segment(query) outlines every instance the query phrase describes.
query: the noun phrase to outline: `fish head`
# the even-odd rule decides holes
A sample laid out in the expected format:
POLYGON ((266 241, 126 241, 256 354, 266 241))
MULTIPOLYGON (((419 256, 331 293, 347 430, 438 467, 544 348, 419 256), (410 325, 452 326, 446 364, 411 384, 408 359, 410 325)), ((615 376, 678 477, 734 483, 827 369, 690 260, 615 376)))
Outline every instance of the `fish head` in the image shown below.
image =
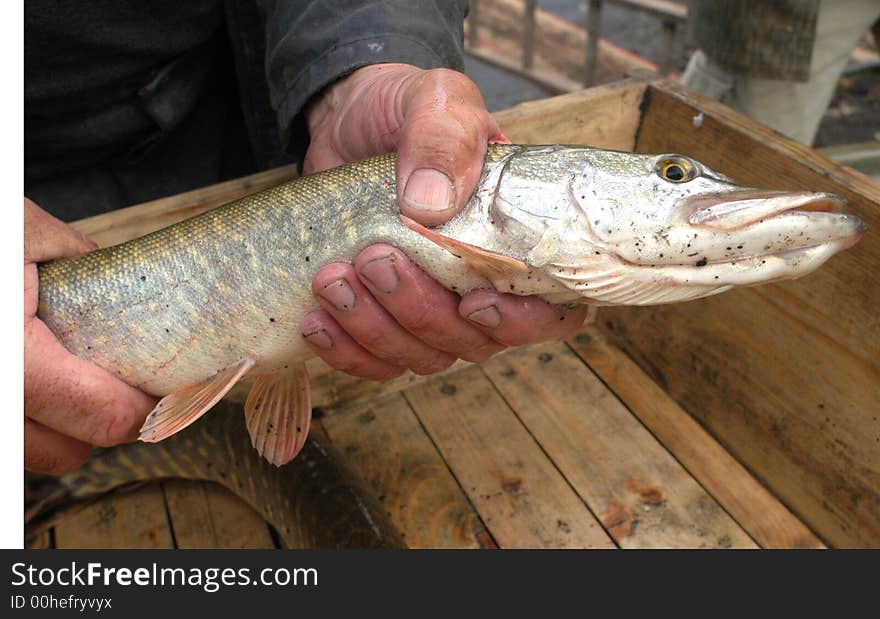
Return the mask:
POLYGON ((857 243, 866 226, 857 217, 839 212, 845 201, 834 194, 760 189, 742 185, 687 156, 675 154, 646 155, 577 147, 553 146, 545 147, 521 147, 489 171, 498 176, 480 189, 484 224, 490 230, 486 239, 495 252, 520 259, 530 270, 533 281, 537 272, 566 290, 549 286, 545 291, 518 285, 525 293, 537 293, 555 301, 578 301, 604 305, 627 304, 647 305, 695 299, 743 286, 800 277, 816 269, 834 254, 857 243))

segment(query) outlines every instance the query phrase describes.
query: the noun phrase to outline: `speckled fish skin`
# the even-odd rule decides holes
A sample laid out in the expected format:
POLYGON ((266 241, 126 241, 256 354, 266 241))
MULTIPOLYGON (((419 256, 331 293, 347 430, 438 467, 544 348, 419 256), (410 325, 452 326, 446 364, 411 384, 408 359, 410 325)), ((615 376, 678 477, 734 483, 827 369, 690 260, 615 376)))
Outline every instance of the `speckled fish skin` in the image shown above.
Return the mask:
POLYGON ((360 250, 378 241, 396 245, 443 285, 459 292, 489 285, 514 294, 536 294, 556 303, 583 302, 601 305, 667 303, 699 298, 731 288, 804 275, 858 240, 865 227, 856 217, 818 210, 836 210, 842 201, 834 195, 803 192, 774 192, 744 187, 684 156, 631 154, 583 147, 490 145, 482 179, 462 214, 430 232, 400 221, 395 183, 395 155, 383 156, 301 178, 239 200, 128 243, 40 266, 40 316, 68 349, 151 394, 162 396, 249 358, 256 360, 250 375, 271 373, 312 356, 298 330, 299 319, 317 306, 309 285, 318 268, 333 261, 351 262, 360 250), (490 255, 474 258, 474 246, 490 255))
POLYGON ((295 180, 242 199, 132 241, 74 258, 40 265, 39 316, 70 351, 105 368, 147 393, 161 396, 198 381, 251 355, 258 360, 250 375, 268 373, 313 356, 296 328, 302 316, 317 307, 309 285, 319 266, 335 261, 350 261, 372 241, 388 241, 405 248, 415 260, 454 263, 454 257, 405 227, 399 220, 394 181, 395 157, 388 155, 295 180))
POLYGON ((158 444, 130 443, 99 451, 80 469, 61 478, 64 493, 46 507, 54 507, 57 501, 85 499, 106 493, 124 484, 167 478, 202 480, 221 484, 250 505, 275 528, 287 548, 401 548, 405 546, 383 507, 369 489, 339 464, 343 461, 332 447, 312 436, 294 463, 278 468, 261 459, 249 444, 249 439, 243 423, 241 406, 222 401, 211 413, 210 422, 197 424, 158 444))

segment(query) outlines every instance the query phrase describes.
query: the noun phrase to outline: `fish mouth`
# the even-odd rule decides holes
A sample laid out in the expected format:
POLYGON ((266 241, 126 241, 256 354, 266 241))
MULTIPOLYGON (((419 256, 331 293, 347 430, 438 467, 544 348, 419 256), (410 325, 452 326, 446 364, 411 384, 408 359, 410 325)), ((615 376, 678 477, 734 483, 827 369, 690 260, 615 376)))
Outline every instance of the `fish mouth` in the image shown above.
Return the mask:
MULTIPOLYGON (((839 251, 855 245, 866 231, 865 223, 855 215, 841 213, 846 200, 837 194, 809 192, 793 192, 757 189, 746 189, 737 191, 689 198, 685 206, 689 213, 688 222, 692 225, 727 234, 740 235, 744 238, 760 236, 770 239, 785 239, 785 243, 768 243, 758 255, 791 256, 793 252, 831 244, 839 251)), ((721 262, 728 257, 720 257, 721 262)))
POLYGON ((793 212, 840 213, 846 199, 838 195, 829 193, 781 191, 777 190, 745 189, 731 192, 696 196, 687 199, 685 207, 690 213, 688 220, 691 225, 703 226, 719 230, 730 231, 736 230, 772 217, 793 212))

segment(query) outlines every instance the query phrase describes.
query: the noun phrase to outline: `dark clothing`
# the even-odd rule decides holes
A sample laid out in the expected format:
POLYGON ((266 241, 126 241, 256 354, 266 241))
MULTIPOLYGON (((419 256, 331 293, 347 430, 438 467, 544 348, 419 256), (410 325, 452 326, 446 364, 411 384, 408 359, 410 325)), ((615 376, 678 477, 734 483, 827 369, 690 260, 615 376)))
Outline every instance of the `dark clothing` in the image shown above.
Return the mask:
POLYGON ((718 66, 733 74, 757 78, 796 81, 805 81, 809 78, 820 0, 764 0, 745 2, 741 0, 689 0, 690 25, 699 48, 718 66))
POLYGON ((153 0, 149 2, 130 0, 29 0, 25 5, 25 194, 58 217, 69 220, 184 191, 302 158, 309 141, 302 114, 308 100, 326 86, 362 66, 385 62, 404 62, 425 68, 462 68, 462 26, 467 0, 153 0))

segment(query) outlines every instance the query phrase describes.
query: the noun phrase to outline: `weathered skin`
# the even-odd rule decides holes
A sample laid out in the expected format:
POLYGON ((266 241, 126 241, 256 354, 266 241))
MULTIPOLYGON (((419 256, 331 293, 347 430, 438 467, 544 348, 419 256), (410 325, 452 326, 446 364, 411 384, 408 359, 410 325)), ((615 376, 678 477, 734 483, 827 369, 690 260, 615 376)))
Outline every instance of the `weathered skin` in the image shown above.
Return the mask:
POLYGON ((202 380, 249 357, 257 361, 249 375, 272 373, 312 356, 296 327, 304 314, 316 307, 309 285, 318 268, 333 261, 352 261, 360 250, 377 241, 397 245, 445 287, 459 291, 492 285, 505 292, 536 294, 555 303, 646 304, 680 301, 715 294, 736 286, 802 276, 857 240, 865 228, 855 216, 813 211, 835 209, 842 200, 828 194, 770 192, 743 187, 689 159, 675 155, 640 155, 577 147, 490 146, 481 183, 462 214, 433 232, 436 237, 453 239, 452 253, 400 221, 392 154, 301 178, 253 195, 133 241, 74 258, 40 265, 39 316, 70 351, 107 369, 149 394, 164 395, 202 380), (497 269, 477 268, 464 242, 500 256, 497 269))

